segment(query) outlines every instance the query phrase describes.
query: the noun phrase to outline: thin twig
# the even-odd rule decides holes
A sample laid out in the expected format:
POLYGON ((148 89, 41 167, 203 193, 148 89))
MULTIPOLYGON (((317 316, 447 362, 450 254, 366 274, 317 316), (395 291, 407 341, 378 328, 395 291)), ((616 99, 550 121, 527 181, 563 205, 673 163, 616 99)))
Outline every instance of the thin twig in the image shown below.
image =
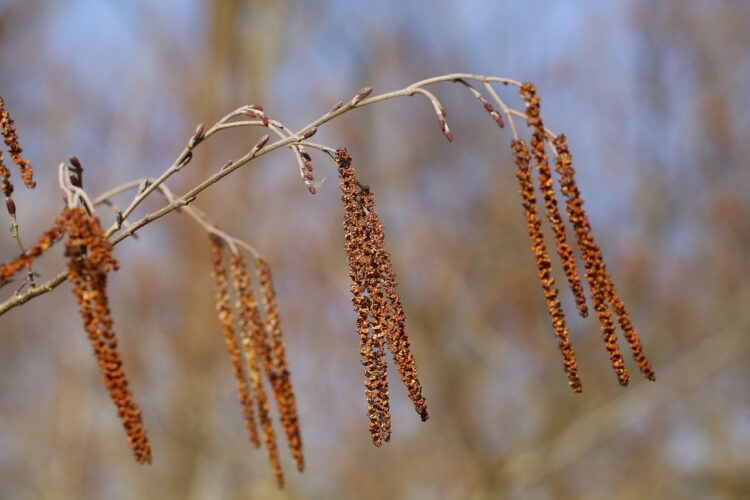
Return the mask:
MULTIPOLYGON (((292 134, 281 122, 273 121, 274 126, 288 133, 283 139, 278 131, 274 131, 280 139, 259 149, 253 149, 227 166, 214 173, 181 196, 173 198, 167 205, 146 215, 123 230, 122 224, 114 223, 105 233, 113 246, 133 235, 139 229, 173 211, 187 206, 203 191, 252 160, 287 145, 297 152, 300 145, 313 147, 331 155, 332 148, 307 142, 311 134, 320 126, 351 110, 364 107, 394 98, 411 96, 415 94, 432 95, 424 87, 443 82, 476 81, 491 89, 490 82, 521 87, 522 83, 512 79, 467 73, 454 73, 421 80, 398 90, 370 97, 360 98, 364 95, 369 95, 370 89, 365 92, 361 91, 347 103, 335 107, 292 134)), ((263 120, 256 121, 230 122, 232 118, 243 115, 266 116, 258 106, 243 106, 232 111, 221 119, 204 133, 201 125, 172 164, 159 176, 137 193, 121 215, 123 222, 152 193, 161 187, 167 179, 182 169, 192 158, 193 150, 215 133, 232 127, 265 125, 263 120)), ((16 294, 0 304, 0 315, 38 296, 51 291, 67 279, 65 270, 46 282, 21 294, 16 294)), ((521 112, 507 108, 492 89, 491 94, 506 115, 526 116, 521 112)), ((85 203, 87 199, 81 189, 74 197, 85 203)), ((72 197, 73 193, 68 184, 61 181, 67 195, 72 197)), ((515 127, 509 118, 515 138, 515 127)))

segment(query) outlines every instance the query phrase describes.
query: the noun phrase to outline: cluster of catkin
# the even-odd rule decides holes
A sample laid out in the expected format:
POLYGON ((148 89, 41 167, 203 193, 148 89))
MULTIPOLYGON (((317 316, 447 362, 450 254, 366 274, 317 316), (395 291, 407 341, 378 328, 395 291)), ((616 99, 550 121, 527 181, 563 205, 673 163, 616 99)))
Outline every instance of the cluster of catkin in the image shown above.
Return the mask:
POLYGON ((599 247, 594 239, 592 231, 575 178, 575 172, 564 134, 554 137, 545 130, 541 115, 540 100, 532 83, 524 83, 519 92, 526 105, 527 124, 531 130, 530 147, 521 139, 515 139, 512 143, 522 201, 539 277, 562 356, 569 384, 575 392, 580 392, 582 388, 564 314, 558 296, 558 290, 551 272, 551 260, 545 245, 541 220, 537 212, 537 203, 531 164, 533 159, 547 219, 552 227, 555 245, 568 283, 573 293, 579 314, 585 317, 588 313, 582 283, 577 270, 573 248, 568 242, 567 230, 559 206, 546 146, 551 136, 553 149, 556 154, 555 169, 560 179, 561 191, 566 200, 565 207, 585 267, 585 276, 600 325, 603 339, 613 369, 621 385, 628 385, 629 377, 619 347, 611 309, 614 310, 637 365, 646 378, 654 380, 655 376, 643 352, 639 337, 608 273, 599 247))
POLYGON ((383 228, 376 211, 374 197, 369 188, 358 183, 355 169, 351 166, 352 160, 346 149, 339 149, 336 154, 344 212, 345 247, 351 281, 352 301, 356 315, 356 326, 359 336, 361 360, 365 370, 365 392, 368 404, 369 427, 373 442, 377 446, 390 439, 391 423, 385 346, 391 351, 402 381, 406 386, 416 411, 425 422, 428 418, 426 403, 418 377, 415 360, 411 352, 408 338, 405 328, 405 318, 389 253, 385 250, 383 228))
MULTIPOLYGON (((24 184, 27 188, 32 189, 37 185, 33 178, 33 169, 28 160, 22 157, 23 150, 20 145, 14 124, 14 122, 6 108, 4 100, 0 97, 0 132, 2 135, 9 154, 13 163, 19 168, 20 174, 24 184)), ((8 210, 11 215, 15 215, 15 204, 12 198, 14 187, 10 179, 11 173, 5 164, 2 150, 0 150, 0 182, 2 190, 6 198, 6 205, 8 210)))
POLYGON ((107 284, 107 273, 118 268, 117 262, 112 255, 112 247, 101 228, 98 218, 87 215, 83 208, 77 207, 64 210, 61 222, 62 228, 67 237, 65 248, 65 253, 68 258, 68 277, 72 284, 83 321, 83 325, 91 343, 106 386, 117 409, 117 413, 124 427, 128 440, 138 463, 151 463, 151 449, 142 420, 141 411, 133 399, 123 367, 111 318, 106 290, 107 284))
POLYGON ((73 286, 84 328, 90 341, 107 389, 116 408, 136 460, 140 463, 151 463, 151 449, 142 420, 140 410, 134 401, 128 383, 119 351, 108 304, 107 290, 107 274, 119 267, 112 254, 112 247, 101 228, 98 218, 88 215, 82 207, 64 209, 51 228, 40 237, 37 243, 8 264, 0 265, 0 285, 41 255, 63 236, 67 237, 65 245, 65 254, 68 259, 68 278, 73 286))
POLYGON ((230 250, 220 237, 210 234, 210 246, 212 273, 215 287, 216 307, 230 359, 251 443, 256 447, 261 446, 256 421, 256 410, 271 465, 279 487, 284 485, 284 477, 280 464, 276 438, 270 416, 269 403, 264 389, 262 373, 266 375, 276 402, 281 424, 286 434, 291 453, 300 472, 304 469, 304 458, 296 402, 289 372, 279 314, 270 267, 262 257, 256 258, 255 265, 264 307, 264 319, 261 314, 257 297, 243 255, 238 252, 230 250), (234 309, 230 297, 230 273, 236 299, 234 309), (234 325, 239 326, 239 339, 234 325))

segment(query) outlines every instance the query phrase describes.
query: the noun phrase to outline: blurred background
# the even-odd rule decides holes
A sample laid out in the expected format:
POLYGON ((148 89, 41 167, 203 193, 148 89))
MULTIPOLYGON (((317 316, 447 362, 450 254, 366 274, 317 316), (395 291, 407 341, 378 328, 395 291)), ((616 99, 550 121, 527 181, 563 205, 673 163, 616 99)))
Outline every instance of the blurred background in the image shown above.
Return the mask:
MULTIPOLYGON (((464 89, 447 83, 433 89, 446 106, 455 142, 444 141, 429 103, 417 96, 349 113, 318 131, 316 141, 350 148, 362 181, 373 186, 400 284, 411 339, 432 418, 422 425, 393 372, 391 394, 394 417, 392 442, 377 450, 370 442, 353 312, 350 301, 336 172, 322 155, 314 156, 318 178, 329 177, 313 197, 307 193, 290 152, 282 149, 258 160, 202 194, 195 203, 228 231, 253 243, 273 265, 302 427, 308 469, 300 476, 283 449, 287 489, 277 491, 264 451, 249 446, 214 308, 205 233, 185 215, 171 214, 115 248, 122 267, 110 280, 112 309, 126 367, 155 451, 152 466, 135 464, 91 353, 68 284, 0 317, 0 497, 9 499, 66 498, 154 499, 285 498, 355 499, 750 498, 750 196, 750 114, 743 112, 750 97, 750 2, 689 0, 580 2, 507 1, 349 2, 341 0, 289 1, 152 2, 0 0, 0 93, 11 111, 40 186, 32 193, 15 184, 22 235, 27 245, 49 226, 60 207, 55 166, 73 153, 81 159, 91 194, 139 177, 157 175, 171 163, 199 121, 209 124, 241 104, 262 103, 271 116, 297 130, 366 84, 383 93, 444 72, 469 71, 537 82, 547 126, 568 136, 594 229, 657 374, 656 384, 640 379, 634 366, 630 388, 619 388, 600 340, 597 321, 576 319, 568 292, 564 297, 585 390, 577 396, 568 389, 531 255, 509 150, 510 132, 500 131, 464 89)), ((254 145, 260 130, 234 129, 201 146, 190 166, 167 184, 179 194, 254 145)), ((35 267, 48 277, 63 264, 59 249, 35 267)), ((2 262, 17 254, 9 234, 0 232, 2 262)), ((138 215, 161 205, 156 198, 141 206, 138 215)), ((511 104, 522 105, 512 90, 501 89, 511 104)))

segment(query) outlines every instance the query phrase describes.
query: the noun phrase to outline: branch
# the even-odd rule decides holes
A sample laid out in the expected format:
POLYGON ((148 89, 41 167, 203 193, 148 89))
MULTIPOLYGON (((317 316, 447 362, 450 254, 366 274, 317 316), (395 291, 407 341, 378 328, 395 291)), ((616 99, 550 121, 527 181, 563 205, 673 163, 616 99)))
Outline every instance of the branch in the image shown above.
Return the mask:
MULTIPOLYGON (((482 84, 498 105, 510 123, 515 139, 517 135, 512 116, 525 117, 524 113, 507 107, 492 87, 493 82, 521 88, 522 83, 512 79, 466 73, 454 73, 418 81, 402 89, 370 97, 371 88, 367 87, 361 90, 347 103, 341 103, 306 126, 294 132, 278 121, 268 119, 261 106, 254 105, 240 107, 226 115, 205 132, 203 126, 199 125, 173 163, 158 177, 139 190, 125 210, 118 215, 117 220, 105 233, 114 246, 134 234, 139 229, 171 212, 184 207, 193 202, 200 193, 256 158, 286 146, 291 148, 300 166, 300 172, 311 193, 315 194, 315 187, 312 182, 310 169, 306 167, 305 146, 320 150, 331 156, 333 148, 307 141, 320 126, 352 110, 396 98, 420 94, 430 98, 436 110, 443 131, 450 140, 451 134, 444 121, 445 111, 433 95, 423 87, 443 82, 459 83, 467 87, 476 98, 478 91, 466 83, 473 80, 482 84), (179 197, 170 196, 168 204, 123 228, 123 223, 144 200, 158 189, 164 194, 163 185, 166 180, 178 172, 190 162, 194 150, 204 141, 222 130, 246 126, 259 126, 268 128, 278 137, 277 141, 267 145, 268 137, 264 136, 249 152, 228 164, 179 197), (239 116, 251 117, 256 119, 240 121, 230 121, 239 116)), ((50 292, 67 279, 67 271, 62 271, 50 280, 23 293, 16 293, 0 305, 0 315, 40 295, 50 292)), ((95 199, 94 203, 135 187, 142 181, 135 181, 109 191, 95 199)), ((202 216, 195 215, 195 219, 200 220, 202 216)), ((225 235, 236 243, 236 239, 225 235)))

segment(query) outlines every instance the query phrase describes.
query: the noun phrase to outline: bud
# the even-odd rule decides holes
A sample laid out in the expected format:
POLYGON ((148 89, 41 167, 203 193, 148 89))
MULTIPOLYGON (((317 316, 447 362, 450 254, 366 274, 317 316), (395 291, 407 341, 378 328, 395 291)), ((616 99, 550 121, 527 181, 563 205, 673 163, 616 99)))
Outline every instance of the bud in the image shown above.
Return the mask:
POLYGON ((259 150, 265 146, 268 142, 270 138, 269 134, 263 134, 265 135, 261 136, 254 147, 255 151, 259 150))
POLYGON ((329 112, 329 114, 335 112, 343 106, 343 102, 341 101, 340 101, 336 103, 329 112))
POLYGON ((186 165, 191 161, 193 156, 192 152, 188 152, 186 156, 185 156, 180 164, 180 168, 184 167, 186 165))
POLYGON ((316 127, 312 127, 303 132, 303 137, 302 135, 303 140, 309 139, 311 137, 317 132, 317 128, 316 127))
POLYGON ((308 190, 310 193, 311 194, 316 194, 316 188, 314 186, 310 185, 308 185, 308 190))
POLYGON ((365 87, 364 87, 357 92, 353 98, 352 101, 353 104, 356 104, 368 96, 372 92, 373 88, 374 87, 369 86, 365 87))
POLYGON ((199 123, 194 132, 194 133, 189 142, 189 148, 195 147, 199 143, 205 138, 204 126, 203 123, 199 123))
POLYGON ((16 211, 16 207, 13 199, 7 196, 6 201, 6 207, 10 215, 15 215, 16 211))
POLYGON ((76 169, 82 169, 82 166, 77 156, 74 155, 69 157, 69 160, 72 166, 76 169))
POLYGON ((225 170, 233 165, 233 161, 231 160, 227 160, 223 166, 222 166, 221 170, 225 170))

